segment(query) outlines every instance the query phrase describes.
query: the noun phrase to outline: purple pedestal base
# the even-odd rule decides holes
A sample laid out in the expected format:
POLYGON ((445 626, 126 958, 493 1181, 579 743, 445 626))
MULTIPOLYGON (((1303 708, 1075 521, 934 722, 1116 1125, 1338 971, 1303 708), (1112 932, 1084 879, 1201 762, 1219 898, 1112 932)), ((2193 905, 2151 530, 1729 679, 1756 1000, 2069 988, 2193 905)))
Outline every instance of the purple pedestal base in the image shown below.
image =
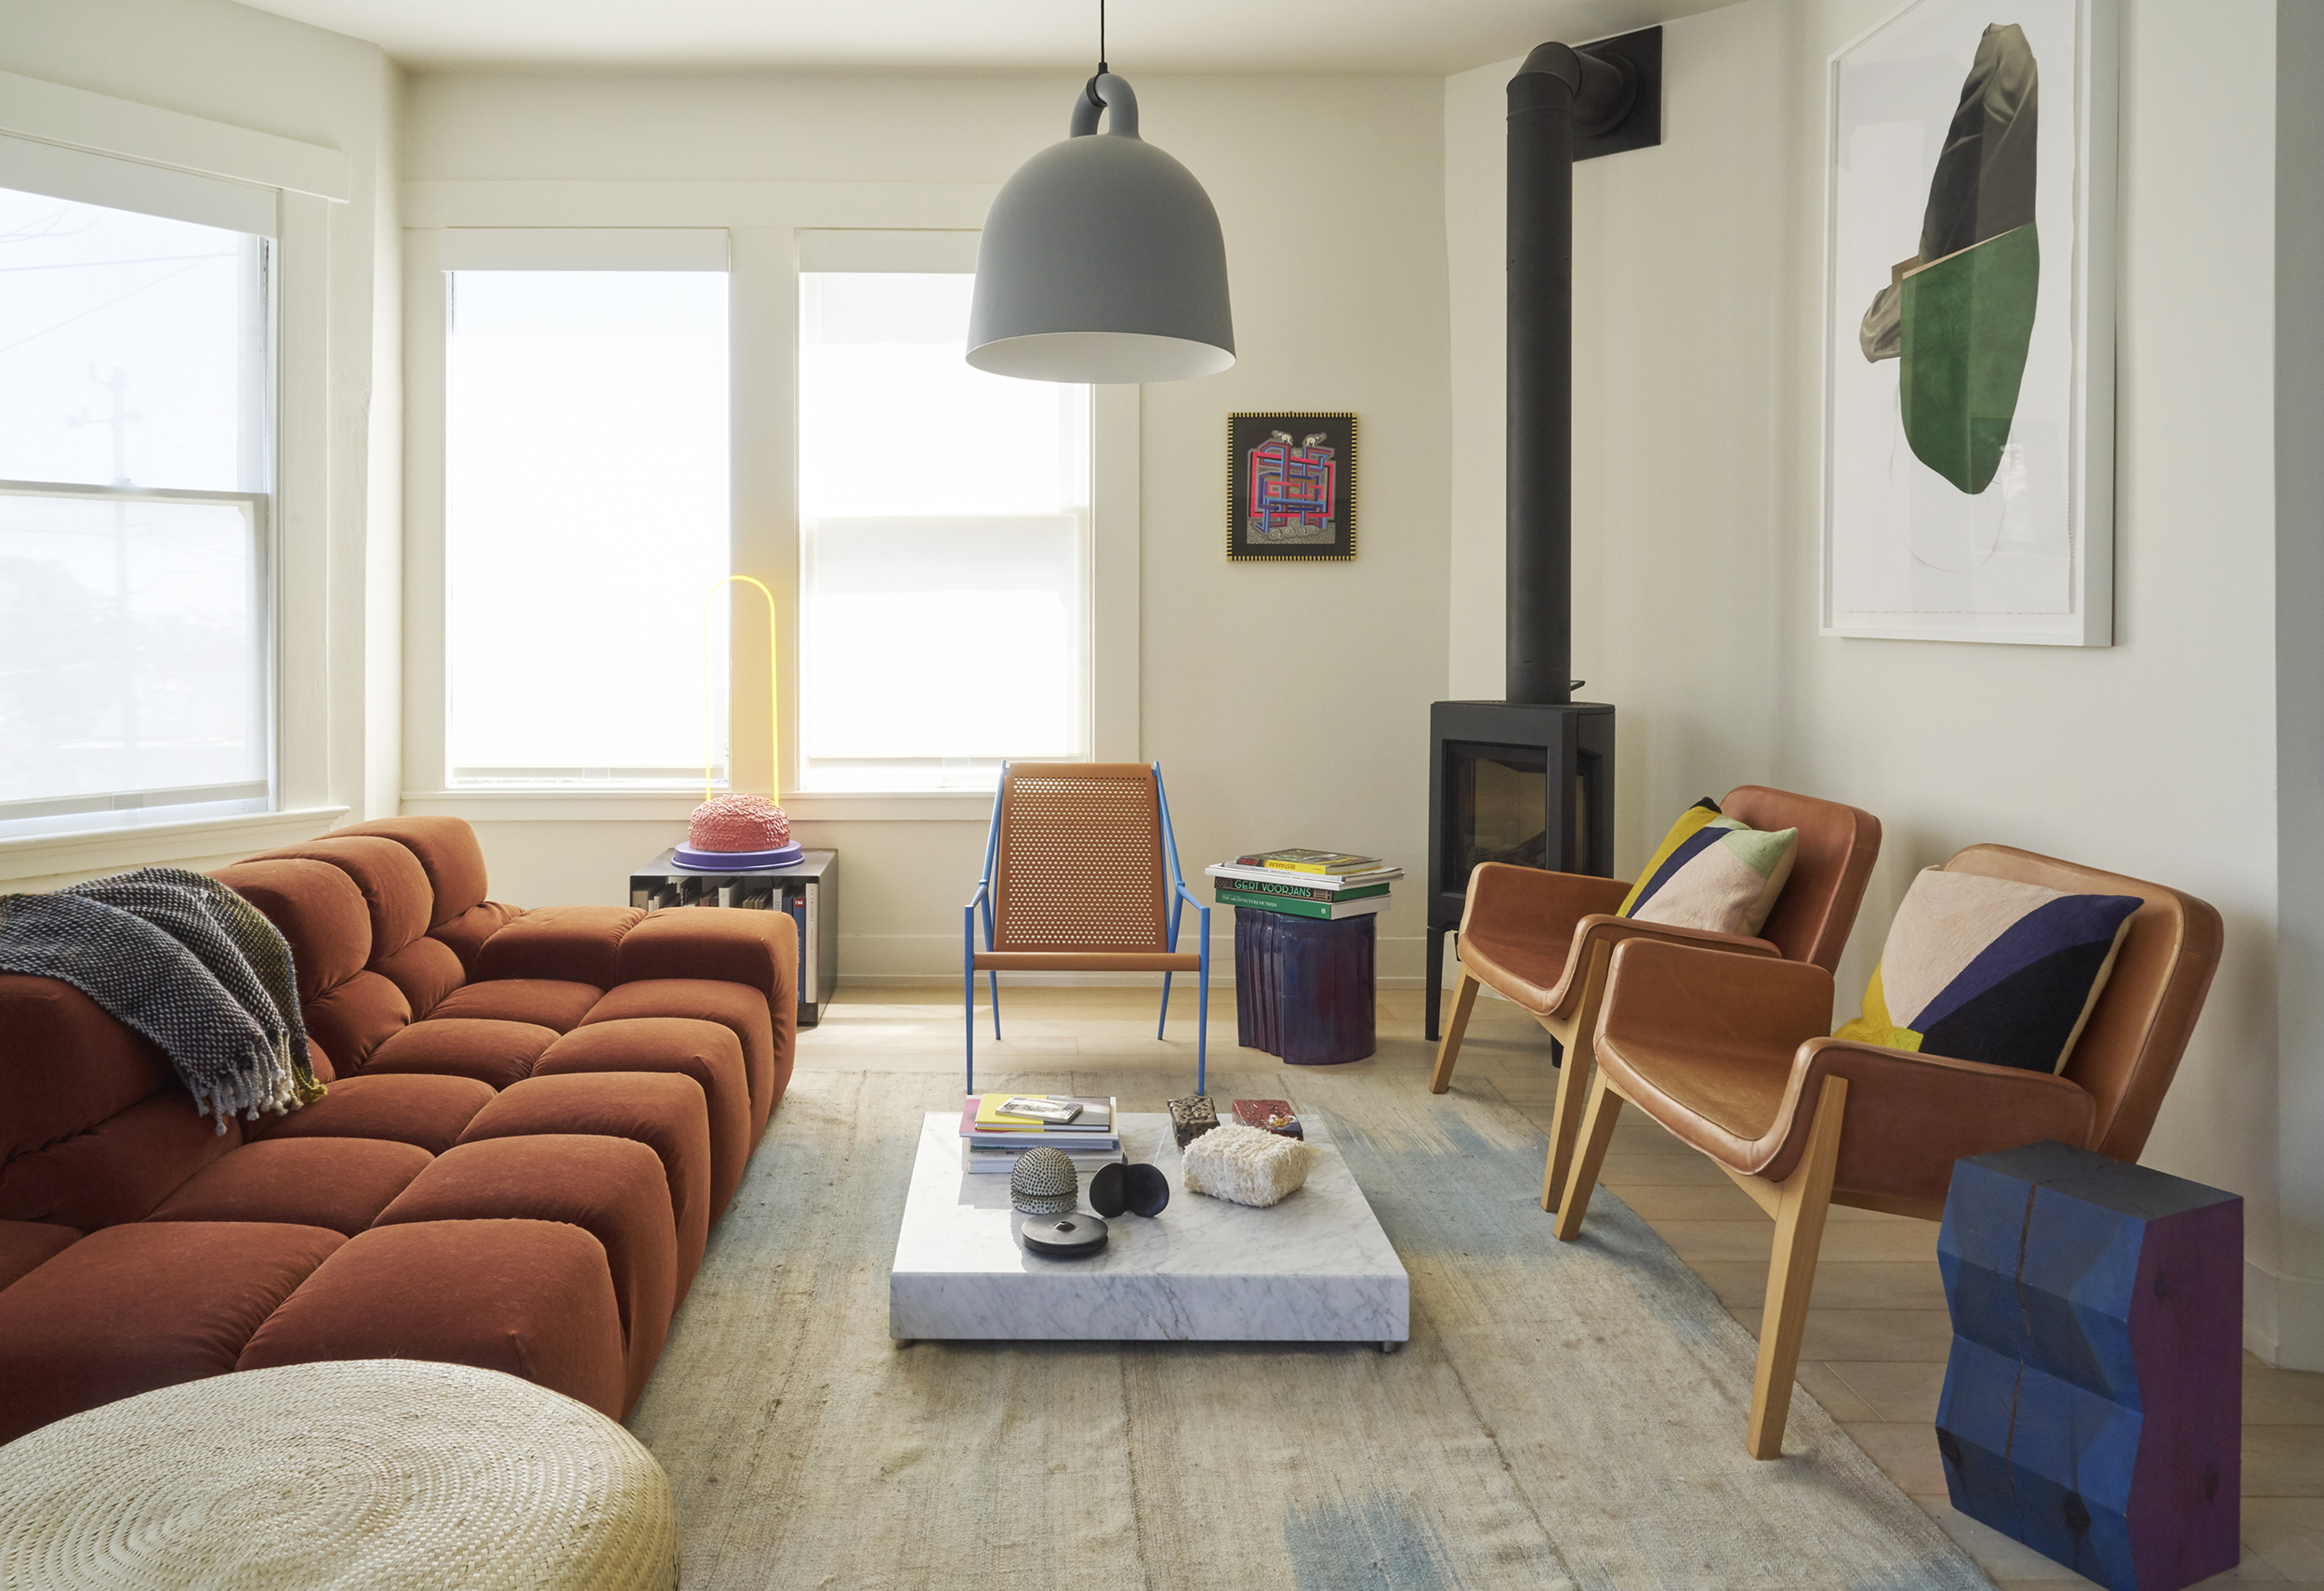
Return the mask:
POLYGON ((2060 1143, 2040 1143, 1957 1162, 1940 1234, 1939 1256, 1954 1335, 1935 1429, 1953 1506, 2116 1591, 2172 1591, 2236 1566, 2239 1558, 2242 1203, 2237 1196, 2060 1143))
POLYGON ((696 850, 681 846, 674 848, 671 859, 677 867, 695 871, 744 872, 777 869, 799 865, 803 860, 803 847, 795 844, 775 849, 743 852, 696 850))
POLYGON ((1375 917, 1367 915, 1333 922, 1255 910, 1237 910, 1235 923, 1238 1043, 1299 1065, 1343 1064, 1369 1057, 1375 1050, 1375 917))

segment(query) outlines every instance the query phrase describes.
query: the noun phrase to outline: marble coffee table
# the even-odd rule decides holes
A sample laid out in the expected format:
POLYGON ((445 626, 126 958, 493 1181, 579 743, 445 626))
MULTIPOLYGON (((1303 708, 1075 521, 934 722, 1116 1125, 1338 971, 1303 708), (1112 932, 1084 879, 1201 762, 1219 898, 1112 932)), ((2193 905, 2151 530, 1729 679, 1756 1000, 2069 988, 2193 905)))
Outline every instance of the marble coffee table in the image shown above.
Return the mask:
POLYGON ((1019 1243, 1007 1176, 965 1173, 957 1111, 926 1114, 896 1247, 890 1285, 891 1336, 899 1339, 1366 1342, 1390 1351, 1408 1337, 1408 1276, 1327 1130, 1312 1118, 1303 1122, 1316 1154, 1306 1186, 1274 1207, 1250 1208, 1186 1191, 1167 1114, 1122 1114, 1123 1137, 1130 1160, 1155 1163, 1170 1180, 1171 1201, 1159 1216, 1111 1216, 1109 1246, 1093 1259, 1051 1259, 1029 1254, 1019 1243))

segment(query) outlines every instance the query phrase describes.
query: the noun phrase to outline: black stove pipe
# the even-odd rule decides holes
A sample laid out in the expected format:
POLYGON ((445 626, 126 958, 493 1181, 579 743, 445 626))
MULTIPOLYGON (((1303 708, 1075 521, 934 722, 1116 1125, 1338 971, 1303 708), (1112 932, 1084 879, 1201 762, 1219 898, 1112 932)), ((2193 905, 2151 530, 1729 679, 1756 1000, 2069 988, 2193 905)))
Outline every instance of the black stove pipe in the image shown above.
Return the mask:
POLYGON ((1508 85, 1507 183, 1506 701, 1529 704, 1565 704, 1571 701, 1572 174, 1576 126, 1591 133, 1620 123, 1636 98, 1637 72, 1626 59, 1596 58, 1552 42, 1535 49, 1508 85))

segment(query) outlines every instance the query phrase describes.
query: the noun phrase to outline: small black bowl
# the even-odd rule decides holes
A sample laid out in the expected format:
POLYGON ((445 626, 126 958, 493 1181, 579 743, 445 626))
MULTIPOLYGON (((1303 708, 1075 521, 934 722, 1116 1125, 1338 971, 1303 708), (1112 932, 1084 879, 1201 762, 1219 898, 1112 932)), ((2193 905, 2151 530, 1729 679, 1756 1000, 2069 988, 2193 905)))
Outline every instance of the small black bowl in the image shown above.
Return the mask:
POLYGON ((1116 1162, 1101 1167, 1092 1177, 1088 1190, 1090 1205, 1100 1216, 1117 1216, 1127 1210, 1143 1216, 1157 1216, 1169 1202, 1169 1186, 1166 1177, 1157 1167, 1147 1164, 1124 1164, 1116 1162))

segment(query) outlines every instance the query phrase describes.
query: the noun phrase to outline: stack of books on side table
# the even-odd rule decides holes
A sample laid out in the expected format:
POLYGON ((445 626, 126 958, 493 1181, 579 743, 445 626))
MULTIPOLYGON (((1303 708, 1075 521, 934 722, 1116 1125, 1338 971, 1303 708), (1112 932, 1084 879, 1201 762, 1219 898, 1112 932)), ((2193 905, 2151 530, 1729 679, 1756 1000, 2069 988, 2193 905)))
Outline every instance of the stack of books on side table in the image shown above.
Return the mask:
POLYGON ((1116 1100, 1108 1098, 1001 1093, 966 1097, 960 1127, 966 1171, 978 1174, 1007 1174, 1013 1170, 1019 1154, 1033 1147, 1051 1147, 1066 1152, 1077 1171, 1085 1174, 1125 1159, 1116 1124, 1116 1100))
POLYGON ((1329 851, 1294 848, 1249 854, 1205 869, 1213 880, 1217 902, 1245 910, 1257 910, 1333 921, 1378 913, 1387 906, 1391 884, 1404 873, 1378 858, 1329 851))

